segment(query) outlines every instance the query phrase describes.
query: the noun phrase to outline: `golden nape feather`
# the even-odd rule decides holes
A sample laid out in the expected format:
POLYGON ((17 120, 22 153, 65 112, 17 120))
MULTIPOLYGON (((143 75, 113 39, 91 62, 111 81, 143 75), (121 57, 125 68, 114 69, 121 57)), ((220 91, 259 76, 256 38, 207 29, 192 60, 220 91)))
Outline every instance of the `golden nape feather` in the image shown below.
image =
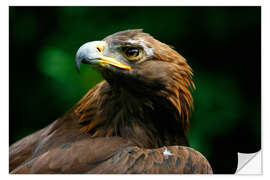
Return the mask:
POLYGON ((81 46, 76 55, 76 66, 79 71, 81 63, 93 66, 101 73, 105 80, 95 86, 70 110, 62 117, 58 119, 48 126, 22 139, 10 146, 9 153, 9 173, 121 173, 161 173, 165 174, 176 173, 212 173, 212 169, 204 156, 190 147, 186 135, 189 124, 189 118, 193 105, 193 99, 190 91, 195 87, 192 81, 192 70, 183 57, 169 46, 155 39, 141 30, 128 30, 113 34, 100 41, 89 42, 81 46))

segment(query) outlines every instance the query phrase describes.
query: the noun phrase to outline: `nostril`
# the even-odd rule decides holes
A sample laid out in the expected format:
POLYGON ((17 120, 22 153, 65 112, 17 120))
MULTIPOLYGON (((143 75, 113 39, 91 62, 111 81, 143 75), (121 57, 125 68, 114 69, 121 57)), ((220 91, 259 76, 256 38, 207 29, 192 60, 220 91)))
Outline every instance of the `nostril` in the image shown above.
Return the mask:
POLYGON ((97 47, 97 49, 100 53, 102 51, 100 47, 97 47))

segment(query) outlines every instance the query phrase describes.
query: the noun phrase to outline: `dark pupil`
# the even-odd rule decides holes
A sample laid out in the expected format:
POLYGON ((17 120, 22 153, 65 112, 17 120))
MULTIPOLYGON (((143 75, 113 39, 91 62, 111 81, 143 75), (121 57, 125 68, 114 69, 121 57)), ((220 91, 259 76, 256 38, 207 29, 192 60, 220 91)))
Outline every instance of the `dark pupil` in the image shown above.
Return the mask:
POLYGON ((139 55, 139 49, 133 48, 128 48, 125 52, 125 54, 129 57, 135 57, 139 55))

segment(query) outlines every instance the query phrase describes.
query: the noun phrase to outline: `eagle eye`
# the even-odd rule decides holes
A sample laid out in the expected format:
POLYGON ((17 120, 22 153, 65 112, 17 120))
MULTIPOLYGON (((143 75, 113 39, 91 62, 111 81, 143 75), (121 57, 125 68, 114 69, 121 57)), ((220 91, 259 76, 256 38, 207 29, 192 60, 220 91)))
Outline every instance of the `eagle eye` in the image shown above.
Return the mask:
POLYGON ((125 57, 129 60, 133 61, 134 60, 139 60, 141 58, 142 54, 142 50, 141 48, 133 47, 122 47, 122 52, 125 57))

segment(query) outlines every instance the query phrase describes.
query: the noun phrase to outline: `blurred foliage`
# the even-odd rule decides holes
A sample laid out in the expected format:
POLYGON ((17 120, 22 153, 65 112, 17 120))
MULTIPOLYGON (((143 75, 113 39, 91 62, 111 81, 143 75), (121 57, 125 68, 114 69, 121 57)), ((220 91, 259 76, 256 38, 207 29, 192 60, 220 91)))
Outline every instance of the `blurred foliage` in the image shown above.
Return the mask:
POLYGON ((77 49, 85 42, 102 39, 108 35, 121 30, 142 28, 145 32, 149 33, 159 40, 175 47, 187 60, 193 69, 196 88, 193 92, 195 108, 191 118, 191 126, 188 136, 191 146, 206 156, 212 166, 215 173, 233 173, 237 166, 236 152, 254 152, 259 150, 261 146, 260 97, 260 47, 260 7, 255 7, 10 7, 10 128, 10 144, 23 137, 49 124, 62 115, 70 108, 91 88, 103 79, 99 73, 88 66, 83 65, 80 74, 76 72, 74 59, 77 49))

